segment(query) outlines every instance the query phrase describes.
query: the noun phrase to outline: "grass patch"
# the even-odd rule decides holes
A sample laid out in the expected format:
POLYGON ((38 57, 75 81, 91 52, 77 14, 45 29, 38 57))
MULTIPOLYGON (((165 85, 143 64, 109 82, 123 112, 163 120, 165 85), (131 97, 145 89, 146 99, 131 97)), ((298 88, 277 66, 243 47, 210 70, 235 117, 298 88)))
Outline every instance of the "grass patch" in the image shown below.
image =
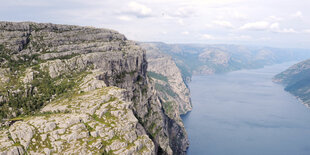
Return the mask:
POLYGON ((169 95, 169 96, 174 97, 178 95, 171 89, 169 85, 163 85, 156 83, 155 84, 155 89, 161 92, 163 92, 169 95))
POLYGON ((168 84, 168 78, 165 76, 161 74, 156 73, 151 71, 148 71, 147 74, 148 75, 152 78, 167 82, 168 84))

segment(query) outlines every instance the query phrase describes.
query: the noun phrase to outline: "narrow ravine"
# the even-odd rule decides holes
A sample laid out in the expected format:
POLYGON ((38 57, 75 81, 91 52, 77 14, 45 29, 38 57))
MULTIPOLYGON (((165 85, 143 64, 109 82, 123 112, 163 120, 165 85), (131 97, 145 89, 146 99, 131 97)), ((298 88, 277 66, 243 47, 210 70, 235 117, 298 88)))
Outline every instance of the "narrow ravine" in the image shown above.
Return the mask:
POLYGON ((284 63, 286 64, 275 65, 255 70, 245 70, 233 72, 225 74, 206 76, 194 76, 191 83, 189 84, 191 92, 193 106, 193 110, 188 114, 183 117, 184 123, 189 136, 190 144, 188 155, 196 154, 225 155, 241 155, 245 154, 258 155, 289 155, 293 154, 304 155, 310 154, 310 110, 303 105, 293 96, 283 90, 283 86, 276 84, 272 82, 272 77, 276 74, 284 70, 294 63, 284 63))

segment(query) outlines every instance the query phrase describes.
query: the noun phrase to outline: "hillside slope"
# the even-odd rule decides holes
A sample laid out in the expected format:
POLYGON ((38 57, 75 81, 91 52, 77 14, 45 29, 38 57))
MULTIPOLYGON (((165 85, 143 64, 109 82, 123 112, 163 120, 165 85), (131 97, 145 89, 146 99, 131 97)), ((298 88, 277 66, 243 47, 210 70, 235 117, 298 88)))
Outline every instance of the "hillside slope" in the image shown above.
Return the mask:
POLYGON ((1 152, 22 154, 38 152, 53 153, 65 152, 69 153, 84 152, 89 153, 94 152, 122 154, 184 154, 189 144, 184 127, 179 125, 178 121, 167 116, 165 112, 152 82, 147 75, 147 64, 145 51, 134 42, 127 40, 125 36, 113 30, 101 29, 86 27, 25 22, 20 23, 0 22, 0 102, 1 106, 0 113, 3 124, 1 129, 0 148, 1 152))
POLYGON ((305 105, 310 106, 310 59, 303 61, 292 66, 286 70, 276 75, 273 79, 274 82, 280 83, 284 85, 285 86, 285 90, 289 92, 301 100, 305 105))

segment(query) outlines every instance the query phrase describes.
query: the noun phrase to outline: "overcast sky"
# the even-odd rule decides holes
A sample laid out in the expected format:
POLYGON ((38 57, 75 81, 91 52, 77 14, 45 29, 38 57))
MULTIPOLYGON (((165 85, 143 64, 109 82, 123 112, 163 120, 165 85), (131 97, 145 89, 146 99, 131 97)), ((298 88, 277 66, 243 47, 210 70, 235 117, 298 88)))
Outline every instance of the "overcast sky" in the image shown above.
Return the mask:
POLYGON ((131 0, 36 0, 0 0, 0 21, 26 21, 45 22, 91 26, 113 29, 125 34, 130 40, 145 41, 159 41, 169 43, 203 43, 212 44, 216 43, 235 44, 258 45, 282 47, 310 48, 310 0, 131 0))

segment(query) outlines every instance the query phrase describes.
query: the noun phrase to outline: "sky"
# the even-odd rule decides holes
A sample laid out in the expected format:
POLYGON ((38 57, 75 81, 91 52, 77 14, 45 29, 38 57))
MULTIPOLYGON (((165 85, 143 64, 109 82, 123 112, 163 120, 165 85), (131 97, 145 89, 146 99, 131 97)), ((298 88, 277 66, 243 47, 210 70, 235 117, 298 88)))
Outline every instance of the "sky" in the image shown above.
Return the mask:
POLYGON ((52 0, 0 0, 0 21, 27 21, 88 26, 103 28, 113 29, 125 35, 128 39, 138 41, 154 41, 170 43, 191 43, 214 44, 231 44, 252 45, 269 46, 285 48, 310 48, 310 0, 52 0))

